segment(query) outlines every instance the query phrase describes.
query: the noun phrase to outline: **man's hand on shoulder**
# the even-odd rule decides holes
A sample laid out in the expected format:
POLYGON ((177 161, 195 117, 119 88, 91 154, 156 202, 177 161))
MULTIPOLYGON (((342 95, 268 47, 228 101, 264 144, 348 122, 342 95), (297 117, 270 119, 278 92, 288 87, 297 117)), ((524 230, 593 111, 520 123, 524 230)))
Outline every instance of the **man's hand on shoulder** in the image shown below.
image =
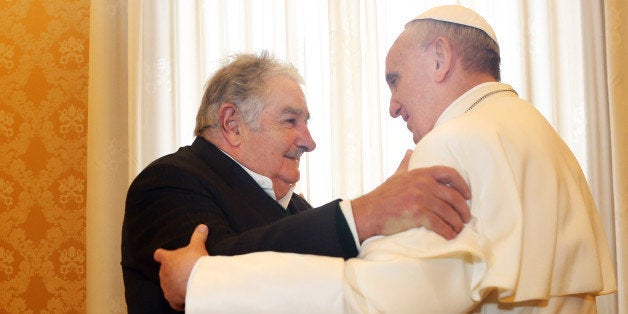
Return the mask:
POLYGON ((464 224, 471 219, 470 210, 466 200, 471 198, 470 189, 458 172, 452 168, 441 166, 414 169, 406 171, 411 151, 408 151, 395 174, 373 191, 351 201, 360 242, 376 235, 389 235, 417 227, 425 227, 439 234, 447 239, 453 239, 464 228, 464 224))
POLYGON ((200 257, 208 255, 205 245, 208 233, 208 228, 204 225, 198 225, 195 229, 192 235, 188 246, 172 251, 163 249, 159 249, 154 252, 154 260, 161 264, 159 273, 160 283, 164 296, 172 308, 183 312, 185 304, 185 298, 188 279, 195 264, 200 257))

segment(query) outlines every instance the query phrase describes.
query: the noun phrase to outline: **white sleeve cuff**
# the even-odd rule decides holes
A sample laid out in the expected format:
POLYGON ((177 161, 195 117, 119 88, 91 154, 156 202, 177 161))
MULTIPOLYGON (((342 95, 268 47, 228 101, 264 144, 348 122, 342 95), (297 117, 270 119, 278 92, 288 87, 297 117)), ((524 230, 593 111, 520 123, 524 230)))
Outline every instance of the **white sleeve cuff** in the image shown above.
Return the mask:
POLYGON ((344 200, 339 203, 339 204, 341 211, 343 214, 346 220, 354 239, 356 246, 357 250, 359 251, 361 247, 358 236, 357 232, 357 228, 355 222, 352 209, 351 202, 350 200, 344 200))

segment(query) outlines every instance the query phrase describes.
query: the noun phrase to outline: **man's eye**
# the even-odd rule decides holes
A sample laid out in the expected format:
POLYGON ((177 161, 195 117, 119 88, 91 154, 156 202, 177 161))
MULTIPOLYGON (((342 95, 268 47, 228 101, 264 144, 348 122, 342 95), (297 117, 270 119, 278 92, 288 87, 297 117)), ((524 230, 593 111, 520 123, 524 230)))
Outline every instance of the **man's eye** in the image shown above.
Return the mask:
POLYGON ((297 121, 296 119, 292 118, 290 119, 288 119, 284 120, 284 122, 292 125, 296 125, 297 121))

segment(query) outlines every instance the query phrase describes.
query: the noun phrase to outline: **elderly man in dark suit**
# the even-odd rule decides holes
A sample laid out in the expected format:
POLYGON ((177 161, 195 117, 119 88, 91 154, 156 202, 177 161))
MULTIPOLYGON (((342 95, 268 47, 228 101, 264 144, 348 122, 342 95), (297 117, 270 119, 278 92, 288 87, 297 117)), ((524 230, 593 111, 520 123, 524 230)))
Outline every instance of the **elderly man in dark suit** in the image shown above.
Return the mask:
MULTIPOLYGON (((346 258, 356 257, 361 241, 375 235, 387 235, 418 226, 426 226, 447 238, 455 238, 469 218, 469 210, 465 200, 470 197, 467 185, 453 169, 442 167, 419 169, 410 172, 400 171, 373 191, 353 200, 335 200, 314 210, 302 197, 292 192, 299 178, 299 160, 301 155, 314 149, 315 145, 307 126, 309 115, 305 97, 301 87, 302 80, 296 69, 263 53, 258 55, 240 54, 216 73, 208 83, 197 117, 194 142, 172 154, 157 159, 139 174, 129 188, 122 234, 122 267, 129 313, 165 313, 173 310, 163 296, 159 282, 159 264, 153 260, 153 252, 159 248, 172 249, 185 246, 195 226, 205 223, 211 231, 205 245, 210 255, 233 255, 261 251, 295 252, 346 258)), ((183 310, 179 303, 176 310, 183 310)))

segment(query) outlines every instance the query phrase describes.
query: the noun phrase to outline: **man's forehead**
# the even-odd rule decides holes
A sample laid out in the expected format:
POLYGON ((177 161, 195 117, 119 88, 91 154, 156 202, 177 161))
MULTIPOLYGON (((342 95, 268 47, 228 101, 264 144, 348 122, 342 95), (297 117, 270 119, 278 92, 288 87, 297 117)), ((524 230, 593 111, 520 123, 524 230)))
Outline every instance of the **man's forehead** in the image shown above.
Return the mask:
POLYGON ((269 90, 269 94, 265 101, 266 105, 263 111, 273 112, 277 114, 309 114, 306 100, 303 88, 298 82, 291 78, 283 75, 279 75, 270 78, 272 86, 269 90))
POLYGON ((388 51, 386 58, 386 64, 393 62, 399 62, 406 50, 411 47, 408 44, 408 39, 405 30, 395 41, 388 51))
POLYGON ((306 119, 310 119, 310 114, 308 109, 306 105, 294 104, 286 104, 284 105, 266 106, 263 110, 268 117, 274 117, 271 119, 277 119, 286 116, 294 116, 303 117, 306 119))
POLYGON ((387 80, 391 75, 399 75, 398 71, 401 64, 405 61, 405 57, 403 52, 398 42, 396 42, 391 48, 388 53, 386 59, 385 63, 386 67, 385 71, 387 80))

